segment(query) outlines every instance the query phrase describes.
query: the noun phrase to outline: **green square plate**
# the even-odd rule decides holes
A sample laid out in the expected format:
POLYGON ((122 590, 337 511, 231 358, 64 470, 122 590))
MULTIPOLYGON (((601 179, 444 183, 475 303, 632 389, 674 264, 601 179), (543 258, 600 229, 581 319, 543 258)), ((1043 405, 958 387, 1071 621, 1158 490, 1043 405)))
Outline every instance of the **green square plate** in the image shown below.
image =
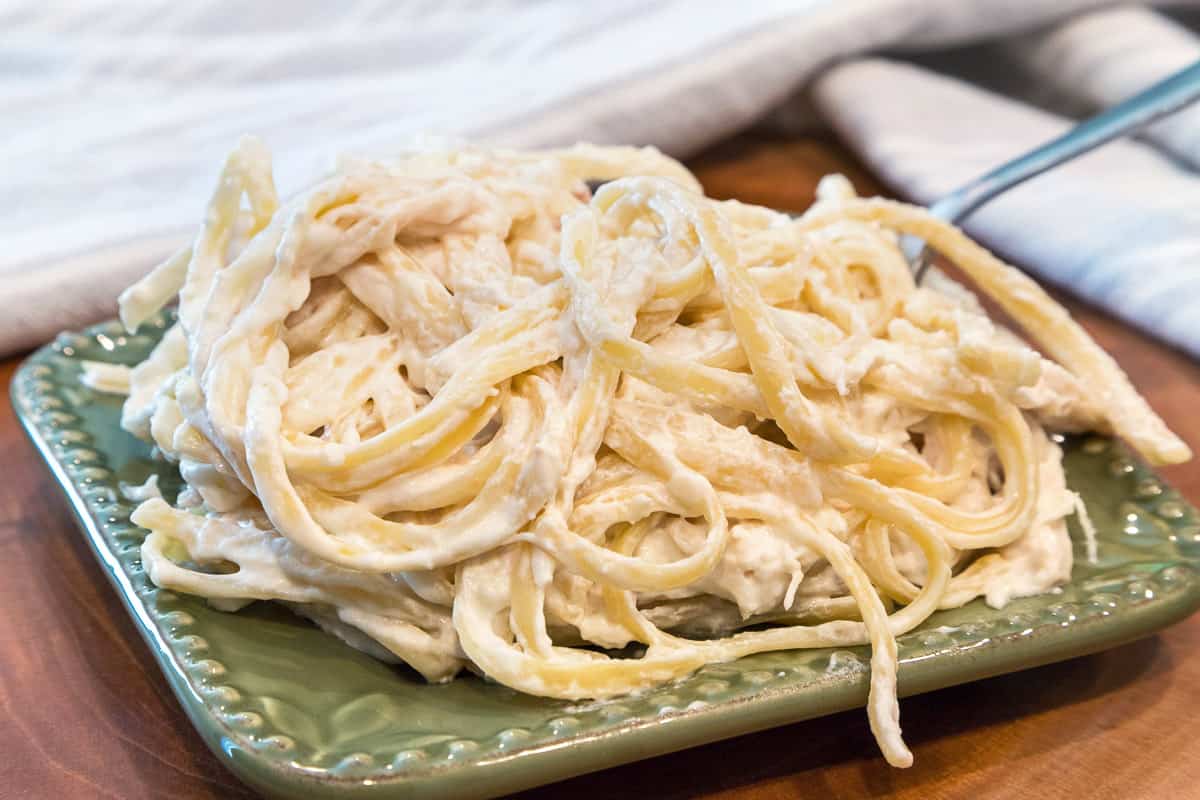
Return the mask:
MULTIPOLYGON (((409 672, 376 662, 279 608, 258 602, 239 614, 218 613, 201 600, 154 588, 139 563, 139 544, 144 532, 128 521, 132 506, 118 490, 158 472, 164 485, 179 484, 173 468, 151 459, 150 449, 118 429, 119 399, 91 392, 79 383, 81 359, 131 364, 145 357, 167 323, 165 316, 130 337, 114 322, 59 338, 30 357, 13 380, 12 395, 19 417, 65 493, 105 573, 121 596, 197 730, 211 749, 241 778, 267 795, 282 797, 428 798, 492 796, 747 732, 861 706, 867 695, 866 650, 769 653, 703 669, 688 679, 635 697, 582 705, 530 697, 473 677, 430 686, 409 672)), ((1200 528, 1196 512, 1118 445, 1104 438, 1068 441, 1067 472, 1070 485, 1083 495, 1099 532, 1099 563, 1088 564, 1078 545, 1072 582, 1057 593, 1019 600, 998 612, 977 601, 961 609, 938 613, 921 628, 900 638, 901 692, 908 695, 1093 652, 1139 637, 1186 617, 1200 605, 1200 528)))

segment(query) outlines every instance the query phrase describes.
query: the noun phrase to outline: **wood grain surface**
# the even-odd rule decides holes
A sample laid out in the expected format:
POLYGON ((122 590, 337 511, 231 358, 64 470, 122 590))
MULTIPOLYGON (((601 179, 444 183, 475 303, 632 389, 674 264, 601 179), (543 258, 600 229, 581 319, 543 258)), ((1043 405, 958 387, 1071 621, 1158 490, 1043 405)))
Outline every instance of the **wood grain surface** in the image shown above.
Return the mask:
MULTIPOLYGON (((917 763, 909 771, 892 770, 878 755, 863 712, 851 712, 750 735, 546 786, 522 795, 527 798, 722 798, 726 800, 876 797, 922 798, 1005 797, 1173 798, 1200 796, 1200 714, 1200 616, 1156 636, 1101 654, 903 700, 902 722, 917 763)), ((0 482, 0 798, 235 798, 253 796, 207 751, 181 711, 143 643, 94 561, 55 486, 25 439, 7 402, 0 406, 0 456, 5 474, 0 482)), ((847 172, 863 192, 882 189, 836 145, 819 139, 784 141, 745 136, 713 149, 692 164, 711 194, 797 210, 809 205, 817 178, 829 171, 847 172)), ((1200 365, 1086 306, 1067 300, 1070 309, 1118 360, 1166 421, 1200 452, 1200 365)), ((1164 474, 1193 503, 1200 502, 1200 464, 1165 469, 1164 474)), ((0 362, 0 385, 7 386, 19 359, 0 362)))

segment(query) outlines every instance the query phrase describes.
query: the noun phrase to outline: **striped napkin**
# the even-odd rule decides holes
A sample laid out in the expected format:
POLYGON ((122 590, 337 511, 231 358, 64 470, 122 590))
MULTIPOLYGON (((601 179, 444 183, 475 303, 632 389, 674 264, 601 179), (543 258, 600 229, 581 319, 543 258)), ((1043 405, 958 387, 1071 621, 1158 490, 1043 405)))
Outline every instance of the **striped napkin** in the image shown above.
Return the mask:
MULTIPOLYGON (((1071 118, 1126 96, 1200 56, 1187 16, 1200 0, 1159 10, 1111 7, 1098 0, 759 0, 753 3, 612 1, 605 3, 499 0, 477 3, 292 0, 287 7, 219 0, 206 3, 12 0, 0 5, 0 276, 5 289, 0 317, 0 354, 19 352, 67 328, 112 315, 117 292, 183 241, 199 218, 221 159, 242 132, 257 133, 274 149, 278 182, 285 195, 315 179, 340 151, 382 156, 427 131, 510 145, 535 146, 573 142, 654 144, 682 158, 768 115, 812 109, 900 193, 923 202, 1063 129, 1071 118)), ((971 233, 1051 282, 1063 284, 1191 353, 1200 354, 1199 185, 1191 170, 1200 160, 1200 108, 1162 123, 1137 142, 1114 145, 998 200, 968 221, 971 233)))

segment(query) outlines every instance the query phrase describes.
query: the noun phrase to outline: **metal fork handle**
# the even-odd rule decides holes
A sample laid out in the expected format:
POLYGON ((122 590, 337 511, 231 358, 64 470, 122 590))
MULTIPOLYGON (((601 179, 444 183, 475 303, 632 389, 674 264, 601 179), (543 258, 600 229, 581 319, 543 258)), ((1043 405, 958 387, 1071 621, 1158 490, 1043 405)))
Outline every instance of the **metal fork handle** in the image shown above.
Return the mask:
MULTIPOLYGON (((996 168, 941 198, 929 207, 932 214, 949 222, 957 222, 999 194, 1010 188, 1110 141, 1138 130, 1156 120, 1184 108, 1200 98, 1200 60, 1124 101, 1080 123, 1064 134, 996 168)), ((929 265, 928 248, 924 248, 916 263, 916 278, 918 283, 929 265)))

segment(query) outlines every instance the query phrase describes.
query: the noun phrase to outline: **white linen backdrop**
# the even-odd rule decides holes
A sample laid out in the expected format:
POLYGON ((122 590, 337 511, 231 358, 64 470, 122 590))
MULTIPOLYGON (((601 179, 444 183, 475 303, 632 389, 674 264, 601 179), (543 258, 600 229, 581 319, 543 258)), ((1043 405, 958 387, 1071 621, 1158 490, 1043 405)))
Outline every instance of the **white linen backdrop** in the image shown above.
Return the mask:
MULTIPOLYGON (((508 145, 539 146, 574 142, 653 144, 682 158, 770 114, 787 117, 807 95, 825 122, 901 194, 923 202, 1067 127, 1071 118, 1110 104, 1200 57, 1200 45, 1188 27, 1147 8, 1119 8, 1094 0, 755 0, 751 2, 389 2, 297 0, 289 3, 66 2, 0 1, 0 354, 16 352, 52 337, 55 331, 110 316, 118 291, 183 242, 199 220, 221 159, 242 133, 259 134, 274 151, 277 178, 284 195, 315 179, 342 151, 382 156, 425 133, 508 145)), ((1200 191, 1200 106, 1156 127, 1137 142, 1117 144, 1027 185, 970 218, 967 229, 1048 281, 1063 284, 1194 354, 1200 354, 1200 191)), ((1188 14, 1195 2, 1169 5, 1170 13, 1188 14)))

